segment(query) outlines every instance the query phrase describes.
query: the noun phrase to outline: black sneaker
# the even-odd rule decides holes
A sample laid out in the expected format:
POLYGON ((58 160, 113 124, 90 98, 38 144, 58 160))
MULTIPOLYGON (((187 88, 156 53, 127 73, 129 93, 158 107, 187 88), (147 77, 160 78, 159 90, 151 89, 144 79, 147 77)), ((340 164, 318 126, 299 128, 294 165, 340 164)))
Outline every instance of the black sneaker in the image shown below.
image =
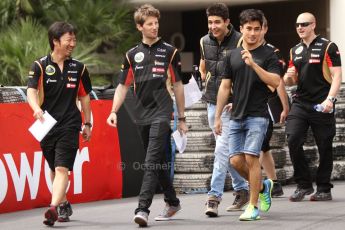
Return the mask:
POLYGON ((298 202, 302 200, 303 200, 305 195, 309 195, 313 193, 314 191, 314 190, 311 186, 311 188, 304 189, 300 188, 297 188, 294 193, 295 194, 292 194, 289 198, 290 201, 294 202, 298 202))
POLYGON ((332 196, 331 192, 318 192, 318 191, 310 197, 310 201, 327 201, 332 200, 332 196))
POLYGON ((278 182, 274 182, 272 192, 271 194, 273 198, 276 198, 281 196, 284 195, 283 188, 282 190, 282 185, 278 182))
POLYGON ((71 205, 68 201, 66 201, 62 203, 58 206, 58 222, 69 222, 70 220, 69 215, 70 217, 73 213, 73 211, 71 205))

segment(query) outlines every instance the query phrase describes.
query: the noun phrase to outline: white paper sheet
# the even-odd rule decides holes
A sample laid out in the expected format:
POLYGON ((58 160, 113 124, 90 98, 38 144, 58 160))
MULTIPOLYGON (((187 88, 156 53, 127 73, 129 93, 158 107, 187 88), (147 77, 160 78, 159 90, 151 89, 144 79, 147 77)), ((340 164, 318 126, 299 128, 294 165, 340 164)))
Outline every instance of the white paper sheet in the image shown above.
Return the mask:
POLYGON ((180 133, 177 129, 172 135, 174 139, 176 146, 176 147, 179 151, 179 153, 183 153, 186 147, 187 143, 187 138, 186 134, 183 134, 182 137, 180 133))
POLYGON ((46 110, 43 115, 44 119, 44 120, 43 124, 40 120, 37 119, 28 130, 29 130, 36 139, 40 142, 57 122, 46 110))
POLYGON ((192 76, 189 82, 189 83, 184 85, 185 104, 185 108, 187 108, 191 106, 200 100, 202 96, 202 93, 199 88, 195 79, 192 74, 192 76))

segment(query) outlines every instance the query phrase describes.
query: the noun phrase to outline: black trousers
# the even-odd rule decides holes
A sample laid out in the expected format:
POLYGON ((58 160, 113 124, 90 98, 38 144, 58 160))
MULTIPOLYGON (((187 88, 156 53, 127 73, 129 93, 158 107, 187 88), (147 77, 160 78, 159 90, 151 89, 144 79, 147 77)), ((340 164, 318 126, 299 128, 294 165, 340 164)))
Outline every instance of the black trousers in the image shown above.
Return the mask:
POLYGON ((303 147, 306 137, 308 128, 311 127, 319 153, 319 165, 317 171, 316 179, 317 191, 322 192, 329 192, 333 186, 330 182, 331 175, 333 167, 333 160, 332 145, 336 130, 334 113, 323 113, 312 110, 311 107, 305 106, 298 102, 294 102, 292 105, 291 110, 287 118, 286 129, 289 151, 294 170, 294 178, 297 184, 298 188, 312 188, 312 180, 309 168, 304 153, 303 147))
POLYGON ((178 206, 180 202, 177 197, 171 181, 169 175, 171 164, 167 163, 166 155, 166 151, 167 145, 171 143, 168 142, 168 138, 170 130, 170 121, 162 121, 160 122, 154 122, 149 125, 139 126, 139 128, 144 147, 146 152, 146 156, 144 166, 143 165, 144 173, 143 180, 139 197, 139 203, 138 207, 135 211, 135 214, 140 211, 143 211, 149 213, 149 208, 151 205, 153 197, 157 188, 158 183, 160 184, 163 190, 165 202, 172 206, 178 206))

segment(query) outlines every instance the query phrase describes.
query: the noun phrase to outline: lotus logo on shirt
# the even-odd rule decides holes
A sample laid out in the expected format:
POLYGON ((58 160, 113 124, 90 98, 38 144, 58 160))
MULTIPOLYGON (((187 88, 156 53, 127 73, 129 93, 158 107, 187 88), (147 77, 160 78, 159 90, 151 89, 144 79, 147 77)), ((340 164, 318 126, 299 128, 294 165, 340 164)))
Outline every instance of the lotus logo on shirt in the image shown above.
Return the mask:
POLYGON ((45 70, 45 72, 46 74, 51 76, 51 75, 55 74, 55 67, 51 65, 48 65, 45 70))
POLYGON ((143 61, 145 56, 143 52, 139 52, 135 54, 134 58, 135 62, 139 63, 143 61))
POLYGON ((303 46, 298 47, 295 51, 295 55, 296 53, 297 55, 301 53, 303 50, 303 46))

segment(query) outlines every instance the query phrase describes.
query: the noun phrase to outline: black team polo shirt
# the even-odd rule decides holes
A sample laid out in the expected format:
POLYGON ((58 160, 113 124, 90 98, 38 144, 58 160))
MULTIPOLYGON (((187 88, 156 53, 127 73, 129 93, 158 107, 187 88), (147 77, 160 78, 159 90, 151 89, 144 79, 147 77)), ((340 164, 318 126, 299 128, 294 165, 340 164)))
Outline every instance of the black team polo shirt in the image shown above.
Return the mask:
POLYGON ((302 42, 297 45, 290 50, 290 54, 289 67, 295 67, 298 75, 298 86, 296 91, 295 100, 307 103, 314 104, 322 103, 327 98, 330 88, 332 80, 332 77, 330 73, 329 67, 341 66, 340 52, 336 44, 320 36, 317 36, 308 47, 302 42))
POLYGON ((176 48, 160 39, 155 43, 150 46, 146 44, 141 43, 128 51, 124 60, 119 78, 119 83, 127 86, 134 85, 134 90, 135 106, 133 115, 136 123, 142 125, 150 123, 153 121, 170 121, 173 108, 173 102, 169 91, 171 88, 172 84, 181 80, 181 65, 179 53, 176 48))
POLYGON ((43 111, 47 111, 57 120, 57 124, 54 127, 54 129, 61 129, 72 128, 81 129, 81 114, 76 104, 77 98, 85 96, 91 92, 92 88, 87 68, 84 64, 74 59, 70 58, 64 61, 63 73, 61 73, 60 69, 56 63, 52 61, 50 53, 49 55, 43 57, 33 63, 28 78, 28 88, 38 89, 40 106, 43 111))

